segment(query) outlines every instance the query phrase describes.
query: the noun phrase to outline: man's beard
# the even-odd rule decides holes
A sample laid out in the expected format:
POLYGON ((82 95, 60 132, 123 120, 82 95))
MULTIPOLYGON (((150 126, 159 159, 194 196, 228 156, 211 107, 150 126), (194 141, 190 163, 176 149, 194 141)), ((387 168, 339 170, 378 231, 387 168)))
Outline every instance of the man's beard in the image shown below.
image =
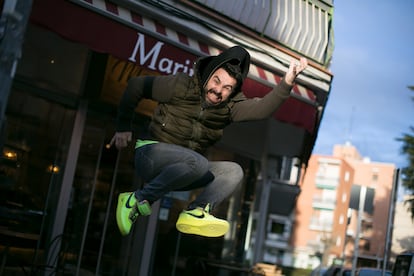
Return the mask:
POLYGON ((209 94, 213 94, 216 97, 218 102, 214 103, 210 103, 208 104, 215 105, 220 104, 222 101, 222 94, 218 92, 213 89, 209 89, 208 91, 207 89, 207 97, 209 94))

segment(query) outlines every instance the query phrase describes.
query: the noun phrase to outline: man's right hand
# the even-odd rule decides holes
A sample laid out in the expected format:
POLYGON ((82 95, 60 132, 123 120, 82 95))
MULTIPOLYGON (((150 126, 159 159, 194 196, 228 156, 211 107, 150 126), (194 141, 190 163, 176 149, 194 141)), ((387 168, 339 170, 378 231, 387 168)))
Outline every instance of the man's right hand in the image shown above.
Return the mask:
POLYGON ((123 148, 127 147, 129 141, 130 142, 132 138, 132 132, 130 131, 126 131, 128 132, 116 132, 110 142, 110 146, 114 145, 115 143, 116 148, 119 150, 123 148))

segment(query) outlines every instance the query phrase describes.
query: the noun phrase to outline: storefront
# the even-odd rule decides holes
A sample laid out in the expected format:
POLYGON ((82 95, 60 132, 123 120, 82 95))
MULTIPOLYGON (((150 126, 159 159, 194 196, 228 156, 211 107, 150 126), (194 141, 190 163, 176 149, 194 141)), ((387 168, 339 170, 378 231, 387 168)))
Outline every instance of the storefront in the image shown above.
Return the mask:
MULTIPOLYGON (((115 221, 115 209, 118 192, 137 189, 142 183, 133 171, 133 145, 120 152, 107 146, 115 130, 114 120, 118 102, 129 77, 139 75, 173 74, 178 71, 192 74, 192 63, 200 56, 220 53, 219 41, 214 45, 184 34, 181 30, 171 29, 153 19, 110 2, 92 0, 44 0, 34 1, 30 23, 27 29, 23 51, 7 107, 7 121, 1 187, 10 199, 16 193, 18 200, 28 200, 20 205, 31 207, 20 210, 25 218, 1 230, 1 243, 5 265, 24 264, 33 271, 68 272, 79 275, 86 271, 101 275, 168 275, 177 271, 198 271, 206 264, 204 260, 239 261, 245 250, 250 213, 253 208, 256 180, 260 173, 260 162, 266 153, 306 160, 311 151, 318 127, 321 102, 326 102, 325 90, 316 91, 298 84, 294 87, 292 96, 269 122, 236 125, 229 130, 220 144, 209 152, 209 158, 238 160, 246 172, 246 182, 241 189, 219 209, 219 215, 232 221, 231 232, 223 238, 213 240, 177 234, 175 220, 192 193, 172 193, 154 206, 155 215, 138 221, 133 234, 125 238, 118 233, 115 221), (273 139, 270 148, 265 146, 264 139, 273 139), (26 228, 27 224, 40 226, 33 229, 26 228), (256 135, 246 135, 244 131, 253 131, 256 135), (23 248, 30 253, 21 254, 23 248)), ((280 81, 282 72, 253 63, 243 89, 249 97, 262 96, 280 81)), ((155 103, 146 100, 139 106, 133 126, 135 132, 143 132, 155 103)))

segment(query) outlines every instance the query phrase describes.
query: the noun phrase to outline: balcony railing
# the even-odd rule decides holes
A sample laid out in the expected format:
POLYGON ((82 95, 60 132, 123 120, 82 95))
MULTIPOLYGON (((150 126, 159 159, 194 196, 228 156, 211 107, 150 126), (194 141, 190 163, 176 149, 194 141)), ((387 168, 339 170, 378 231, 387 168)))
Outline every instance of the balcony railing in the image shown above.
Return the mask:
POLYGON ((335 189, 338 187, 339 183, 339 178, 337 177, 333 177, 317 176, 315 180, 315 183, 316 187, 324 189, 335 189))
POLYGON ((334 210, 336 205, 336 199, 328 198, 324 198, 318 195, 314 195, 312 203, 313 208, 328 210, 334 210))
POLYGON ((326 231, 328 232, 332 230, 333 225, 333 221, 322 220, 318 218, 312 218, 310 222, 309 229, 313 230, 322 231, 326 231))

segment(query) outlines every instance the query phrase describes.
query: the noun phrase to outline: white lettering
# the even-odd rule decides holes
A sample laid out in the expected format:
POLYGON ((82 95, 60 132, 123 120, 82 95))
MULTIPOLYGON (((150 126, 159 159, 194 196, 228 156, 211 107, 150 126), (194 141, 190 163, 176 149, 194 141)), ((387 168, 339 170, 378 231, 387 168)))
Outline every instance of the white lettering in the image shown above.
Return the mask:
POLYGON ((185 63, 185 65, 183 71, 185 73, 189 72, 188 71, 188 65, 190 64, 190 60, 186 60, 185 63))
POLYGON ((188 66, 191 64, 191 60, 186 60, 184 65, 171 59, 166 57, 162 58, 158 61, 160 53, 164 44, 163 42, 159 41, 152 47, 148 53, 146 53, 145 44, 145 35, 138 33, 138 37, 131 55, 127 60, 137 63, 136 58, 139 50, 139 63, 142 67, 149 59, 151 59, 149 64, 147 67, 153 70, 157 70, 157 68, 159 72, 170 74, 175 74, 181 70, 185 73, 187 73, 191 76, 194 74, 193 69, 188 66))
POLYGON ((143 34, 138 33, 138 38, 136 43, 132 54, 129 58, 129 60, 135 62, 136 64, 136 57, 138 49, 139 49, 140 59, 139 63, 142 65, 152 56, 151 62, 149 66, 148 67, 153 70, 156 70, 155 64, 158 58, 161 48, 162 47, 164 43, 158 41, 149 52, 146 56, 145 53, 145 38, 143 34))
POLYGON ((182 70, 184 73, 185 68, 184 70, 185 66, 183 64, 175 63, 174 70, 174 74, 176 74, 179 70, 180 69, 184 69, 182 70))
MULTIPOLYGON (((171 59, 166 58, 162 58, 159 63, 158 67, 160 72, 164 72, 170 74, 171 74, 172 70, 172 67, 174 63, 171 59)), ((176 72, 177 71, 174 71, 174 75, 176 72)))

